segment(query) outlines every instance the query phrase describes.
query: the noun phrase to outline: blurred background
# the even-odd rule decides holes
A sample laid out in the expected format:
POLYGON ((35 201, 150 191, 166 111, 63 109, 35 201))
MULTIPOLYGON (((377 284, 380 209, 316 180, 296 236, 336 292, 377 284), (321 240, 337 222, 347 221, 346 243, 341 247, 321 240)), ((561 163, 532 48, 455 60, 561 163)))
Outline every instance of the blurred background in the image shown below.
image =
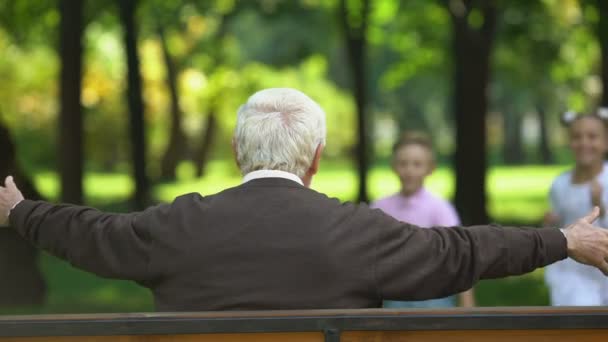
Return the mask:
MULTIPOLYGON (((265 87, 295 87, 318 101, 327 113, 328 137, 320 174, 314 179, 313 188, 345 201, 370 201, 399 191, 399 183, 389 167, 391 146, 402 130, 413 129, 431 133, 440 165, 427 184, 432 191, 454 202, 465 224, 496 223, 514 225, 539 225, 548 205, 548 189, 553 179, 572 165, 565 132, 558 119, 565 110, 588 111, 608 102, 608 27, 608 2, 600 0, 514 0, 510 1, 418 0, 128 0, 106 1, 52 0, 0 0, 0 176, 13 175, 28 197, 88 205, 115 212, 137 210, 190 191, 209 195, 241 182, 229 147, 237 108, 254 92, 265 87)), ((0 313, 119 312, 154 310, 151 293, 131 282, 100 279, 23 243, 11 230, 1 230, 0 235, 0 313)), ((540 270, 526 276, 482 282, 476 292, 478 305, 548 305, 548 294, 540 270)))

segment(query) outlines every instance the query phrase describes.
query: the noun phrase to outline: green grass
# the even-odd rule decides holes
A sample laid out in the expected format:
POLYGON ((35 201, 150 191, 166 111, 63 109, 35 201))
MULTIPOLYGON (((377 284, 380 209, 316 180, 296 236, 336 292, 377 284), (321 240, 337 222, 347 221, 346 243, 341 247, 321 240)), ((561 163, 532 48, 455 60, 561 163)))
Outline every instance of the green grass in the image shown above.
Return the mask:
MULTIPOLYGON (((551 182, 557 175, 565 170, 565 166, 524 166, 520 167, 496 167, 489 170, 488 179, 489 211, 495 222, 519 222, 531 224, 538 223, 548 206, 547 196, 551 182)), ((169 202, 178 195, 191 192, 198 192, 204 195, 214 194, 226 188, 239 185, 241 178, 233 164, 222 162, 212 162, 209 167, 207 176, 200 179, 193 178, 188 171, 183 171, 178 182, 157 185, 154 189, 154 196, 161 201, 169 202)), ((86 174, 84 183, 87 201, 96 206, 106 207, 111 204, 124 202, 133 189, 133 183, 127 174, 118 173, 112 174, 91 172, 86 174)), ((345 201, 352 200, 356 197, 357 178, 354 169, 348 163, 330 163, 322 166, 321 172, 315 177, 312 185, 314 189, 345 201)), ((396 192, 399 187, 398 180, 388 167, 374 167, 369 174, 369 192, 372 200, 396 192)), ((426 185, 432 192, 449 199, 453 194, 453 174, 449 168, 438 168, 427 180, 426 185)), ((57 199, 58 185, 56 174, 49 172, 41 172, 36 175, 35 182, 41 192, 51 199, 57 199)))
POLYGON ((44 253, 40 259, 41 265, 49 291, 45 307, 39 308, 34 308, 35 312, 46 313, 95 312, 116 312, 153 311, 152 295, 150 291, 130 281, 121 281, 101 278, 87 272, 79 270, 65 262, 44 253))
MULTIPOLYGON (((40 263, 49 289, 46 306, 39 308, 23 308, 5 311, 5 313, 63 313, 152 311, 153 307, 152 297, 149 291, 132 282, 103 279, 79 270, 47 254, 41 254, 40 263)), ((547 208, 547 193, 552 180, 566 168, 560 166, 526 166, 522 167, 498 167, 490 169, 488 179, 489 211, 496 222, 515 222, 521 224, 537 224, 547 208)), ((476 287, 476 295, 479 306, 548 305, 548 295, 542 276, 542 269, 531 274, 504 279, 483 281, 476 287)), ((240 183, 240 174, 230 162, 214 162, 209 165, 207 175, 201 179, 195 179, 188 163, 180 166, 178 182, 157 185, 154 189, 154 195, 161 201, 171 201, 175 196, 190 192, 199 192, 204 195, 212 194, 240 183)), ((86 173, 84 185, 88 204, 107 210, 122 208, 134 186, 127 174, 86 173)), ((313 181, 313 188, 343 200, 352 200, 356 194, 356 173, 350 163, 323 163, 320 172, 313 181)), ((398 188, 398 180, 387 167, 375 167, 370 171, 369 182, 370 197, 374 199, 394 193, 398 188)), ((449 199, 453 193, 453 175, 448 168, 439 168, 427 181, 427 187, 433 192, 449 199)), ((35 182, 41 192, 49 198, 56 199, 58 192, 57 176, 50 172, 41 172, 35 175, 35 182)))

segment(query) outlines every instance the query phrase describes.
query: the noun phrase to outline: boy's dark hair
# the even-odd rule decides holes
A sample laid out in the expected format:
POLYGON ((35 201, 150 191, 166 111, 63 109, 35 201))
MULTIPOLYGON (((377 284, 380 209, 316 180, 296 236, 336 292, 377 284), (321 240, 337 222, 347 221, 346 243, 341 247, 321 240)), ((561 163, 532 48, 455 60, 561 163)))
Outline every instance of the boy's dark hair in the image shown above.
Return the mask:
POLYGON ((416 145, 421 146, 427 149, 431 154, 431 156, 434 160, 434 153, 432 141, 426 133, 418 131, 404 131, 399 138, 393 146, 392 153, 393 157, 397 151, 403 147, 410 145, 416 145))

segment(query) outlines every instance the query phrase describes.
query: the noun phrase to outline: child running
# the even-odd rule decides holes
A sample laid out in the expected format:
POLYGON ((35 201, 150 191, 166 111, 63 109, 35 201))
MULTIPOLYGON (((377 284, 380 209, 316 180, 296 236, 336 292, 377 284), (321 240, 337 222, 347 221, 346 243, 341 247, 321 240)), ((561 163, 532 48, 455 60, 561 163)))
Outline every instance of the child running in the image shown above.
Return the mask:
MULTIPOLYGON (((432 227, 443 226, 447 227, 460 225, 459 217, 451 204, 427 191, 423 186, 425 178, 431 174, 435 167, 435 160, 431 140, 425 135, 418 132, 406 132, 393 148, 392 163, 393 170, 399 178, 401 185, 400 192, 372 203, 371 207, 380 209, 399 220, 422 227, 432 227)), ((409 302, 385 300, 382 306, 386 308, 402 308, 406 307, 421 308, 452 307, 456 305, 454 296, 444 298, 409 302)), ((460 304, 465 307, 474 307, 474 298, 472 290, 460 294, 460 304)))
MULTIPOLYGON (((596 226, 607 227, 606 205, 608 198, 605 191, 608 187, 608 166, 605 162, 605 157, 608 150, 608 108, 601 108, 593 114, 580 115, 570 112, 563 115, 562 121, 568 130, 570 142, 569 144, 575 160, 574 168, 558 176, 553 182, 550 192, 551 211, 545 215, 545 225, 552 226, 565 227, 577 219, 577 215, 588 212, 595 206, 601 207, 601 217, 595 222, 596 226)), ((567 259, 549 266, 545 270, 545 279, 550 291, 550 297, 552 305, 559 306, 585 306, 608 305, 608 278, 595 268, 575 262, 571 259, 567 259)))

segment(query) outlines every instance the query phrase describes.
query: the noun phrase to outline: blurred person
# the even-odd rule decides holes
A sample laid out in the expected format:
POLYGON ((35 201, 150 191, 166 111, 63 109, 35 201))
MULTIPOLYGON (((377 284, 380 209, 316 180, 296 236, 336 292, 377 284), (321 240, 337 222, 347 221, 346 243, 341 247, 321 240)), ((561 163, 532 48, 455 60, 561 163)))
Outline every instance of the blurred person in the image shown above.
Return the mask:
MULTIPOLYGON (((578 115, 572 112, 565 113, 562 118, 562 122, 567 126, 570 143, 569 144, 575 160, 574 168, 559 175, 554 181, 551 187, 550 194, 551 211, 545 215, 545 226, 560 226, 570 224, 578 219, 577 215, 584 213, 594 207, 600 207, 600 217, 596 222, 599 226, 608 227, 608 219, 606 215, 606 203, 608 203, 608 165, 605 161, 605 157, 608 150, 608 108, 600 108, 596 113, 584 115, 578 115)), ((599 271, 592 267, 580 264, 570 258, 547 267, 545 271, 545 278, 550 290, 551 305, 581 306, 608 305, 608 279, 599 271)))
MULTIPOLYGON (((431 193, 424 186, 424 182, 427 176, 431 175, 435 168, 435 158, 431 141, 428 136, 420 132, 405 132, 393 147, 392 154, 392 169, 399 178, 401 187, 400 192, 396 194, 380 199, 370 205, 371 207, 380 209, 397 220, 422 227, 450 227, 460 225, 460 220, 456 211, 450 203, 431 193)), ((449 297, 412 302, 385 300, 382 306, 386 308, 403 308, 407 307, 420 308, 453 307, 457 304, 454 296, 449 297)), ((475 304, 473 290, 471 289, 459 294, 460 305, 464 307, 473 307, 475 304)))
POLYGON ((10 175, 0 189, 0 226, 7 223, 27 240, 80 268, 104 277, 133 280, 152 291, 157 311, 251 310, 380 307, 382 299, 401 300, 421 300, 448 296, 471 288, 478 280, 526 273, 570 256, 577 261, 593 265, 608 274, 608 231, 590 225, 599 216, 598 208, 562 230, 549 228, 525 229, 492 226, 420 228, 397 220, 364 204, 344 203, 308 188, 318 170, 326 135, 325 114, 319 105, 301 92, 287 88, 274 88, 256 92, 238 109, 233 145, 236 161, 243 175, 243 184, 209 196, 192 193, 177 197, 173 202, 152 207, 140 212, 117 214, 103 212, 87 207, 24 199, 10 175))

